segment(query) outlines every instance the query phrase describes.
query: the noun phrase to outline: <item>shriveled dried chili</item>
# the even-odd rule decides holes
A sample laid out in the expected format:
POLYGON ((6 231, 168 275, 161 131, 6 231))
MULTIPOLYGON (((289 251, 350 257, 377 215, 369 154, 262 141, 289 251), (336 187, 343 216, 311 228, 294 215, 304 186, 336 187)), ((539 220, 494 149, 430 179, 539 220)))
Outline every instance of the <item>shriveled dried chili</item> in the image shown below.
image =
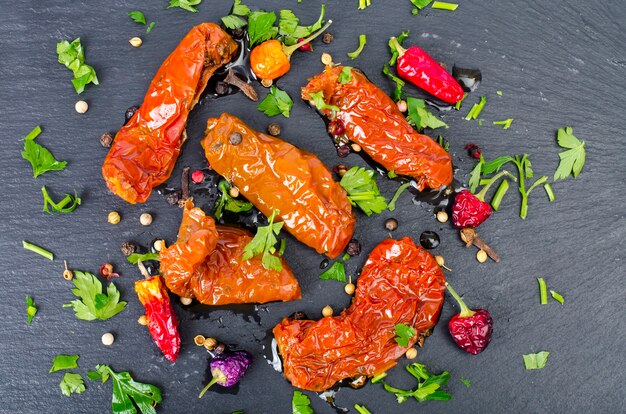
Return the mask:
POLYGON ((149 331, 152 336, 154 341, 167 359, 173 362, 177 359, 180 349, 181 343, 176 315, 170 301, 168 292, 160 275, 156 275, 146 279, 135 282, 135 290, 141 302, 145 308, 149 331))
POLYGON ((324 72, 313 77, 302 90, 302 99, 312 100, 311 94, 322 92, 327 107, 320 111, 332 121, 342 126, 342 135, 335 138, 339 141, 350 140, 356 143, 375 161, 396 174, 415 178, 419 189, 427 187, 435 189, 449 185, 453 180, 452 157, 437 142, 428 136, 417 133, 407 121, 391 98, 367 79, 363 73, 354 68, 350 69, 351 77, 344 83, 339 82, 339 77, 345 67, 340 66, 332 67, 328 66, 324 72))
POLYGON ((338 257, 353 236, 355 220, 346 192, 333 178, 331 172, 315 155, 299 149, 280 139, 254 131, 238 118, 228 114, 223 114, 218 118, 209 119, 205 138, 202 142, 207 159, 212 168, 238 188, 240 193, 268 217, 276 210, 285 228, 303 243, 332 258, 338 257))
POLYGON ((336 317, 325 317, 319 321, 284 318, 273 330, 283 362, 285 376, 296 387, 313 391, 321 391, 332 387, 337 381, 358 376, 375 376, 394 366, 397 359, 408 350, 395 342, 395 325, 405 324, 415 329, 415 335, 409 339, 407 344, 410 348, 421 335, 425 335, 436 323, 443 303, 445 289, 445 277, 432 255, 408 238, 398 240, 386 239, 372 251, 359 276, 356 292, 351 306, 336 317))
POLYGON ((188 114, 198 101, 210 78, 217 69, 230 61, 237 51, 237 45, 228 34, 217 25, 212 23, 203 23, 190 30, 177 47, 163 63, 152 81, 144 98, 144 102, 128 122, 118 132, 102 167, 102 173, 108 187, 111 191, 130 203, 143 202, 147 200, 153 188, 169 178, 186 136, 185 129, 188 114))
POLYGON ((248 231, 239 228, 227 226, 216 226, 212 218, 208 216, 199 208, 194 208, 192 200, 188 200, 185 205, 177 242, 160 252, 160 268, 169 289, 174 293, 182 297, 195 298, 202 303, 210 305, 217 305, 241 303, 259 303, 295 300, 302 296, 297 280, 287 264, 281 257, 282 271, 270 270, 263 268, 261 257, 254 257, 246 261, 242 260, 244 247, 254 238, 248 231))

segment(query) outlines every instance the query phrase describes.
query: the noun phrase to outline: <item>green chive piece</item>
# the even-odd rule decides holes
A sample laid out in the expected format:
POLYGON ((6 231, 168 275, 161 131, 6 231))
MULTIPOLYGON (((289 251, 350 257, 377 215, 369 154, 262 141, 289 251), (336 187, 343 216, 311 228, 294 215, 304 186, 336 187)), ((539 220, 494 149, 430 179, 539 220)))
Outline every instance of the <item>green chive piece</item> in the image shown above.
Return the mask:
POLYGON ((505 179, 501 181, 501 182, 492 199, 491 204, 492 208, 496 211, 500 210, 499 209, 500 204, 503 198, 507 192, 509 188, 509 184, 507 180, 505 179))
POLYGON ((465 118, 467 120, 473 120, 477 119, 484 107, 487 101, 486 96, 480 96, 480 101, 472 106, 472 107, 468 113, 465 118))
POLYGON ((29 140, 34 140, 37 136, 41 134, 42 130, 40 126, 36 126, 29 134, 25 136, 24 140, 28 141, 29 140))
POLYGON ((458 8, 458 4, 452 3, 443 2, 439 1, 434 1, 431 7, 434 9, 436 9, 452 11, 456 10, 458 8))
POLYGON ((380 381, 387 376, 387 373, 385 372, 382 373, 376 376, 371 379, 371 383, 376 383, 380 381))
POLYGON ((399 197, 405 190, 411 186, 411 185, 412 184, 409 182, 402 184, 396 191, 394 195, 388 204, 388 208, 390 212, 395 210, 395 205, 399 197))
POLYGON ((562 295, 557 292, 553 290, 550 290, 550 293, 553 299, 554 299, 562 305, 564 304, 564 299, 562 295))
POLYGON ((497 90, 499 91, 496 91, 496 94, 499 96, 503 96, 503 92, 501 90, 497 90))
POLYGON ((555 199, 555 195, 551 186, 549 183, 545 183, 544 186, 544 188, 548 197, 550 202, 553 202, 555 199))
POLYGON ((350 53, 347 54, 350 59, 354 59, 358 57, 361 53, 363 49, 367 42, 367 39, 365 34, 361 34, 359 37, 359 44, 358 48, 354 51, 350 53))
POLYGON ((51 261, 55 259, 53 253, 43 248, 33 244, 26 241, 23 241, 23 247, 28 250, 38 254, 46 258, 51 261))
POLYGON ((505 130, 510 128, 511 125, 513 121, 512 117, 502 121, 495 121, 494 120, 493 125, 502 125, 505 130))
POLYGON ((546 284, 543 278, 537 278, 538 284, 539 282, 540 296, 540 302, 543 306, 544 305, 548 303, 547 294, 547 289, 546 284))

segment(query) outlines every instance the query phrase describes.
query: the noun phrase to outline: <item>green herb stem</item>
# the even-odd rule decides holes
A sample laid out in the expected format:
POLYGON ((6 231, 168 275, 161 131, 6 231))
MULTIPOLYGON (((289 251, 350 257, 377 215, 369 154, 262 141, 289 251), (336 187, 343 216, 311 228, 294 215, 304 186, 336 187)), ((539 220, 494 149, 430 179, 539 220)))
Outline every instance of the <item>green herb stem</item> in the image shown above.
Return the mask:
POLYGON ((402 184, 396 191, 390 202, 388 204, 388 210, 393 211, 395 210, 395 205, 399 197, 405 190, 411 186, 411 182, 407 182, 407 183, 402 184))
POLYGON ((513 121, 512 117, 502 121, 495 121, 494 120, 493 125, 499 125, 503 126, 503 129, 509 129, 513 121))
POLYGON ((354 407, 357 411, 360 414, 372 414, 366 407, 358 404, 355 404, 354 407))
POLYGON ((25 136, 24 140, 34 140, 37 136, 41 134, 42 130, 40 126, 36 126, 29 134, 25 136))
POLYGON ((455 299, 458 303, 461 309, 461 311, 459 315, 460 318, 464 318, 474 316, 475 312, 469 308, 449 283, 446 282, 446 287, 449 292, 455 299))
POLYGON ((555 195, 551 186, 549 183, 545 183, 544 186, 545 191, 548 197, 550 202, 554 202, 555 200, 555 195))
POLYGON ((486 104, 486 96, 480 96, 480 101, 472 106, 472 107, 468 113, 465 118, 467 120, 477 119, 486 104))
POLYGON ((505 170, 503 170, 494 176, 490 178, 488 182, 487 183, 475 197, 484 202, 485 196, 490 187, 501 178, 506 175, 514 181, 516 181, 516 177, 512 175, 512 174, 505 170))
POLYGON ((367 39, 365 34, 361 34, 359 37, 359 44, 358 48, 354 51, 350 53, 346 54, 352 59, 356 59, 361 53, 367 42, 367 39))
POLYGON ((290 46, 285 46, 283 43, 283 51, 288 58, 299 48, 304 45, 308 43, 317 37, 326 30, 329 28, 332 23, 332 20, 328 20, 324 26, 323 26, 317 31, 295 44, 290 46))
POLYGON ((548 302, 547 293, 547 289, 546 284, 543 278, 539 277, 537 280, 539 285, 540 295, 540 303, 545 306, 548 302))
POLYGON ((509 188, 509 184, 507 180, 503 179, 500 184, 493 197, 491 203, 492 208, 496 211, 498 211, 502 200, 509 188))
POLYGON ((38 254, 46 258, 51 261, 54 260, 54 254, 51 252, 43 248, 33 244, 26 241, 23 241, 23 248, 38 254))
POLYGON ((199 394, 198 399, 202 398, 205 393, 209 390, 209 388, 220 380, 225 381, 226 379, 223 373, 221 377, 213 377, 211 381, 203 388, 199 394))
POLYGON ((371 383, 376 383, 380 381, 387 376, 387 373, 385 372, 382 373, 375 376, 371 379, 371 383))

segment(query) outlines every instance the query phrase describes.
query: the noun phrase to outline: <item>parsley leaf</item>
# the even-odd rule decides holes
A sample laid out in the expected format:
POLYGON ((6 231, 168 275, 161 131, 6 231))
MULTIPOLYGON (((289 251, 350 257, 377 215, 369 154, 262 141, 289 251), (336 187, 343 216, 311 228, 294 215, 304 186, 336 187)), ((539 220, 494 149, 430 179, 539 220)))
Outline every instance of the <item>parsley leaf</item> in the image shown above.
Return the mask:
MULTIPOLYGON (((391 66, 395 65, 399 56, 399 52, 396 46, 396 42, 392 41, 393 38, 391 38, 388 43, 390 50, 392 55, 388 63, 391 66)), ((409 30, 403 32, 395 38, 398 45, 402 46, 405 39, 409 36, 410 32, 409 30)))
POLYGON ((411 97, 407 97, 408 114, 407 119, 409 123, 415 126, 418 131, 421 131, 425 128, 435 129, 442 127, 448 128, 447 124, 432 114, 427 108, 424 100, 411 97))
POLYGON ((52 366, 48 373, 52 373, 61 370, 66 370, 71 369, 78 368, 77 360, 79 359, 79 355, 69 355, 59 354, 52 359, 52 366))
POLYGON ((526 370, 541 369, 545 367, 549 354, 550 353, 546 351, 542 351, 534 354, 527 354, 523 355, 523 358, 526 370))
POLYGON ((435 400, 446 401, 451 399, 450 394, 446 391, 438 389, 446 385, 450 378, 449 372, 445 371, 438 375, 434 375, 429 372, 423 364, 413 363, 406 367, 407 371, 419 381, 415 390, 405 390, 397 388, 384 384, 385 391, 394 393, 399 404, 405 402, 408 398, 413 397, 419 402, 430 400, 435 400))
POLYGON ((69 397, 72 393, 79 394, 83 393, 86 389, 82 378, 79 374, 71 373, 65 373, 65 374, 60 383, 60 386, 62 394, 69 397))
POLYGON ((380 213, 387 208, 387 204, 385 198, 381 196, 374 177, 375 171, 366 169, 361 167, 356 166, 348 170, 341 179, 340 184, 348 194, 348 198, 352 205, 357 205, 368 216, 374 213, 380 213))
POLYGON ((471 381, 470 380, 466 378, 460 377, 459 380, 469 389, 471 385, 471 381))
POLYGON ((263 267, 269 270, 272 269, 278 271, 282 271, 283 268, 280 259, 274 255, 275 251, 275 245, 277 242, 275 235, 278 235, 284 223, 282 222, 274 223, 274 219, 277 214, 279 214, 278 210, 274 210, 272 214, 269 218, 269 222, 267 226, 262 226, 257 228, 257 232, 253 239, 244 248, 243 260, 247 260, 262 253, 262 261, 263 267))
POLYGON ((396 335, 395 340, 399 346, 405 347, 409 347, 409 340, 414 336, 416 332, 414 328, 405 324, 396 324, 394 330, 396 335))
POLYGON ((112 410, 113 414, 135 414, 137 411, 136 406, 142 414, 156 414, 155 406, 161 402, 162 398, 160 389, 153 385, 135 381, 131 376, 129 372, 115 372, 107 365, 96 365, 96 371, 90 371, 86 374, 90 380, 101 380, 104 384, 110 377, 113 383, 112 406, 112 410))
POLYGON ((281 90, 275 86, 272 86, 268 95, 260 103, 256 108, 266 115, 272 117, 281 114, 287 118, 289 118, 291 109, 293 105, 293 101, 285 91, 281 90))
POLYGON ((388 64, 384 64, 382 72, 394 82, 396 86, 392 95, 392 99, 397 102, 403 98, 405 94, 403 88, 405 84, 403 80, 396 76, 391 73, 387 65, 388 64))
POLYGON ((273 26, 276 20, 276 15, 274 12, 256 11, 249 14, 248 19, 248 32, 250 39, 250 47, 267 40, 274 38, 278 33, 278 28, 273 26))
POLYGON ((198 12, 197 8, 193 7, 198 5, 203 1, 201 0, 170 0, 170 2, 167 8, 166 9, 177 7, 191 12, 196 13, 198 12))
POLYGON ((557 136, 558 145, 568 150, 559 153, 560 163, 554 175, 554 181, 567 178, 572 173, 576 178, 582 170, 586 159, 585 142, 580 140, 573 135, 573 128, 568 126, 567 127, 558 129, 557 136))
POLYGON ((55 213, 71 213, 81 204, 81 200, 75 191, 74 195, 66 194, 65 196, 60 202, 56 203, 50 197, 45 186, 43 186, 41 190, 43 195, 44 201, 43 211, 50 214, 55 213))
POLYGON ((338 77, 338 82, 341 84, 345 84, 349 83, 352 79, 352 75, 351 70, 352 72, 352 67, 348 66, 344 66, 341 71, 338 77))
POLYGON ((232 30, 237 29, 244 27, 247 23, 241 17, 234 15, 228 15, 221 18, 221 19, 225 27, 232 30))
POLYGON ((235 213, 250 211, 253 207, 252 203, 245 201, 236 199, 231 197, 229 193, 231 186, 227 181, 222 179, 218 184, 218 187, 221 193, 221 195, 215 205, 215 217, 218 221, 222 217, 222 213, 224 209, 235 213))
POLYGON ((310 406, 310 399, 306 395, 299 391, 294 391, 292 402, 292 414, 314 414, 313 410, 310 406))
POLYGON ((35 138, 42 132, 40 126, 36 126, 24 139, 24 150, 21 154, 23 158, 29 161, 32 167, 34 179, 35 178, 48 171, 59 171, 65 169, 67 162, 65 161, 57 161, 49 150, 35 142, 35 138))
POLYGON ((140 11, 136 10, 129 12, 128 15, 135 23, 146 25, 146 19, 144 13, 140 11))
POLYGON ((231 14, 239 16, 247 16, 249 15, 251 11, 249 7, 245 5, 243 5, 241 0, 234 0, 234 1, 231 14))
POLYGON ((361 34, 359 37, 359 44, 358 48, 354 51, 350 53, 346 55, 351 59, 355 59, 360 55, 364 48, 367 42, 367 39, 365 34, 361 34))
POLYGON ((411 186, 411 182, 407 182, 403 184, 396 190, 396 191, 394 195, 388 204, 388 208, 391 212, 395 210, 395 204, 397 201, 399 197, 405 190, 411 186))
POLYGON ((322 4, 320 15, 316 22, 308 26, 299 26, 299 18, 290 10, 280 10, 280 19, 278 25, 278 34, 282 39, 283 43, 288 46, 296 44, 298 40, 309 36, 322 27, 325 11, 325 5, 322 4))
POLYGON ((504 155, 506 156, 501 156, 487 162, 483 162, 481 166, 481 170, 482 174, 488 175, 499 171, 501 167, 505 164, 514 160, 512 156, 504 155))
POLYGON ((317 92, 309 94, 311 100, 313 104, 319 111, 328 110, 338 112, 341 110, 338 106, 327 104, 325 103, 324 98, 323 91, 319 91, 317 92))
POLYGON ((474 193, 478 187, 480 183, 481 172, 483 168, 484 164, 484 159, 481 154, 479 161, 472 170, 470 174, 470 179, 468 183, 471 192, 474 193))
POLYGON ((330 267, 320 274, 320 279, 325 280, 335 280, 341 282, 346 282, 346 277, 344 263, 340 261, 335 261, 330 267))
POLYGON ((127 257, 127 261, 131 264, 136 265, 140 261, 144 262, 149 261, 158 261, 159 259, 159 253, 155 253, 149 252, 151 253, 146 253, 142 254, 138 253, 134 253, 130 255, 127 257))
POLYGON ((109 283, 106 291, 106 295, 102 293, 102 283, 92 274, 85 272, 76 271, 73 281, 75 287, 72 291, 74 295, 80 298, 63 305, 63 307, 72 307, 77 318, 90 321, 96 319, 105 320, 114 316, 123 310, 126 306, 126 301, 119 302, 120 294, 116 287, 113 283, 109 283))
POLYGON ((79 38, 77 38, 71 42, 63 41, 57 43, 56 51, 58 55, 58 62, 65 65, 69 69, 73 71, 74 77, 72 83, 77 93, 79 94, 83 92, 86 85, 90 83, 97 85, 99 84, 95 70, 91 66, 84 64, 84 50, 79 38))
POLYGON ((27 319, 28 325, 30 325, 32 321, 38 310, 35 302, 30 296, 26 296, 26 303, 27 319))

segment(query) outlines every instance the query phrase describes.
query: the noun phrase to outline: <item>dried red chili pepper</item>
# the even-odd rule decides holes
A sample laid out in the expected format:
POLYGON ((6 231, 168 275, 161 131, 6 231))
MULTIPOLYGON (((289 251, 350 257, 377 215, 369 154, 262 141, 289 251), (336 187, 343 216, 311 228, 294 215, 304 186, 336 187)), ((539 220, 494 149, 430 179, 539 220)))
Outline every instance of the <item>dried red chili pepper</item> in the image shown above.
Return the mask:
POLYGON ((188 114, 196 104, 214 71, 231 60, 237 50, 237 45, 228 34, 217 25, 212 23, 203 23, 191 29, 177 47, 163 63, 153 79, 144 98, 144 102, 127 123, 118 132, 102 167, 102 173, 108 187, 113 192, 130 203, 143 202, 147 200, 153 188, 169 178, 186 136, 185 129, 188 114))
POLYGON ((214 170, 231 181, 239 190, 242 195, 268 217, 277 209, 279 219, 284 222, 284 227, 300 241, 333 259, 341 253, 352 237, 355 223, 355 218, 345 190, 333 179, 331 171, 313 154, 299 149, 281 139, 254 131, 238 118, 228 114, 223 114, 218 118, 209 119, 205 138, 202 142, 206 157, 214 170))
POLYGON ((358 144, 371 158, 389 171, 415 178, 419 190, 427 187, 436 189, 450 184, 453 178, 452 165, 452 157, 437 142, 428 136, 417 133, 387 94, 370 82, 363 73, 352 67, 350 80, 343 84, 338 81, 339 76, 343 70, 343 66, 331 67, 327 66, 324 72, 313 77, 302 90, 302 98, 310 101, 312 93, 323 92, 324 103, 340 108, 339 113, 327 108, 320 111, 331 120, 330 125, 343 125, 345 137, 358 144))
POLYGON ((290 58, 293 53, 304 45, 308 45, 312 50, 310 42, 322 33, 333 23, 330 19, 323 27, 308 37, 301 39, 295 44, 291 46, 287 46, 278 40, 273 39, 265 41, 257 46, 251 51, 250 58, 250 66, 252 70, 259 79, 269 81, 280 77, 286 74, 290 69, 290 58))
POLYGON ((140 301, 145 307, 149 330, 156 344, 163 353, 166 358, 172 362, 176 361, 181 345, 180 336, 178 330, 178 322, 170 301, 169 296, 161 277, 157 275, 135 282, 135 289, 140 301))
POLYGON ((478 194, 474 195, 471 191, 465 189, 456 194, 452 209, 452 221, 455 227, 460 228, 472 227, 473 228, 477 227, 485 221, 492 214, 492 208, 490 204, 484 200, 485 196, 491 185, 506 174, 516 181, 516 178, 506 171, 502 171, 491 178, 478 194))
POLYGON ((396 342, 394 329, 397 324, 405 324, 415 328, 415 334, 408 342, 408 347, 413 346, 421 335, 426 334, 437 322, 445 294, 445 276, 433 257, 428 251, 415 245, 409 237, 398 240, 386 239, 372 251, 359 276, 355 295, 351 306, 336 317, 325 317, 319 321, 284 318, 273 330, 283 362, 285 377, 296 387, 313 391, 321 391, 332 387, 337 381, 358 376, 375 376, 391 368, 407 349, 396 342))
POLYGON ((423 50, 417 46, 413 46, 407 49, 402 48, 396 38, 392 37, 390 40, 394 45, 399 54, 396 67, 399 76, 447 103, 454 104, 463 98, 464 94, 463 89, 450 73, 447 72, 442 66, 423 50))
POLYGON ((467 352, 475 355, 483 351, 490 343, 493 329, 493 320, 487 310, 483 309, 479 309, 471 310, 451 286, 446 282, 447 289, 459 304, 461 312, 453 316, 448 323, 449 331, 454 340, 460 348, 467 352))
POLYGON ((192 200, 187 200, 185 207, 177 241, 160 252, 160 269, 168 288, 174 293, 182 297, 195 298, 203 304, 216 305, 243 303, 264 303, 274 301, 287 301, 299 299, 301 295, 299 284, 286 262, 281 258, 282 270, 278 271, 264 268, 261 256, 256 256, 246 261, 242 260, 244 248, 254 237, 245 230, 229 226, 216 226, 214 220, 199 208, 194 208, 192 200))

